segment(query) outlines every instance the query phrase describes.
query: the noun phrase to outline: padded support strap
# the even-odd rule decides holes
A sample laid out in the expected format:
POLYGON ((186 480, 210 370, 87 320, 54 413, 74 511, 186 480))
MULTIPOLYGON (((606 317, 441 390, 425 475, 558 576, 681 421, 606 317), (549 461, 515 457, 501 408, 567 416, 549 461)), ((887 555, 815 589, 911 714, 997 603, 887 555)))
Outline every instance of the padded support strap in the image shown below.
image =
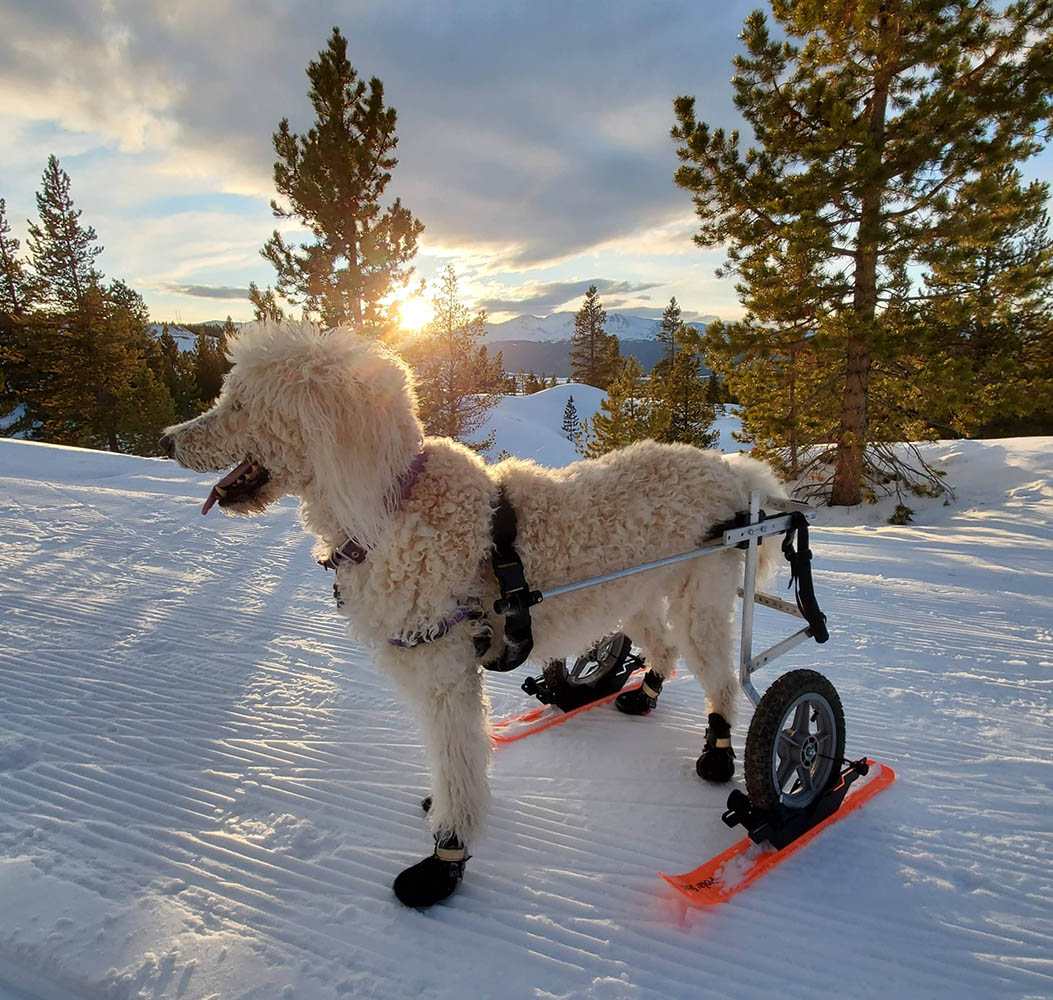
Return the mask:
POLYGON ((790 515, 791 525, 785 535, 782 545, 782 550, 791 567, 791 584, 795 586, 795 597, 798 608, 808 623, 812 637, 819 643, 825 643, 829 638, 825 615, 820 610, 815 595, 811 571, 812 554, 809 548, 808 521, 802 512, 796 511, 790 515), (793 544, 796 534, 798 542, 796 551, 793 544))
POLYGON ((515 512, 503 485, 499 489, 497 505, 493 511, 492 528, 493 545, 492 564, 502 597, 494 603, 494 612, 505 617, 504 639, 505 648, 500 658, 495 658, 483 664, 486 669, 504 672, 520 666, 529 656, 533 646, 530 616, 530 608, 543 600, 542 592, 530 590, 526 581, 523 564, 515 548, 517 525, 515 512))

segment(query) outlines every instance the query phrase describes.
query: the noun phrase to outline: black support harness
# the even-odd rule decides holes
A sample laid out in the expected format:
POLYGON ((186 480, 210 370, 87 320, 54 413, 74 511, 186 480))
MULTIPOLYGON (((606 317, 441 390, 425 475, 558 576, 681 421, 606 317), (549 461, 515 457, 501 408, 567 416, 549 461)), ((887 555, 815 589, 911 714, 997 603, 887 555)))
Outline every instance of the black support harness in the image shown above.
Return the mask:
POLYGON ((540 591, 531 591, 526 581, 523 564, 515 548, 518 520, 503 483, 498 491, 498 501, 493 513, 491 530, 493 541, 492 566, 502 596, 494 605, 494 612, 505 617, 504 639, 505 645, 502 655, 482 664, 486 669, 504 672, 514 669, 527 660, 533 647, 530 608, 544 599, 540 591))

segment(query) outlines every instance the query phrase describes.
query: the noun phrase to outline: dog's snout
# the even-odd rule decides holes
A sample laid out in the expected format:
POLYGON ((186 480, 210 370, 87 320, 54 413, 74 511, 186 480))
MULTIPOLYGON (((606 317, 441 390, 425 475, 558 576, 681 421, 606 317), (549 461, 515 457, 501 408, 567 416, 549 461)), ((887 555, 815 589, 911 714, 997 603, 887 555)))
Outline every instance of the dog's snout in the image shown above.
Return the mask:
POLYGON ((159 447, 163 454, 169 459, 174 458, 175 444, 174 440, 170 435, 164 434, 159 441, 159 447))

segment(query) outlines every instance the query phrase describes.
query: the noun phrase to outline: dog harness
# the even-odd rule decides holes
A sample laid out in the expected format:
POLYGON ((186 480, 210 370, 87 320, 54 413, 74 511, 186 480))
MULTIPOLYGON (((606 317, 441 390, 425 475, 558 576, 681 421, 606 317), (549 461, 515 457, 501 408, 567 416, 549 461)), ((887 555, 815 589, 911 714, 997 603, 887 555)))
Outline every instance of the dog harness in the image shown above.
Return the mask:
MULTIPOLYGON (((501 484, 491 520, 492 548, 491 563, 502 596, 494 605, 494 611, 505 617, 505 647, 501 656, 482 663, 486 669, 504 672, 518 667, 529 657, 533 643, 529 608, 543 600, 542 592, 529 590, 526 580, 523 565, 514 545, 517 533, 516 515, 505 488, 501 484)), ((468 598, 448 616, 423 628, 403 631, 388 639, 389 644, 401 648, 411 648, 444 637, 455 626, 466 621, 472 622, 472 636, 476 654, 481 659, 491 646, 493 627, 478 598, 468 598)), ((318 564, 327 569, 336 569, 345 563, 362 564, 369 552, 356 538, 350 536, 318 564)), ((409 470, 400 476, 398 496, 392 507, 392 513, 406 502, 427 461, 427 453, 423 449, 415 458, 409 470)), ((344 602, 338 585, 334 583, 334 596, 339 609, 344 602)))
POLYGON ((515 548, 518 520, 503 483, 499 488, 497 504, 494 509, 491 528, 493 541, 492 566, 502 596, 494 605, 494 611, 505 617, 504 639, 505 647, 500 657, 483 663, 485 669, 505 672, 520 666, 529 656, 533 647, 530 608, 544 599, 541 591, 532 591, 527 584, 523 564, 515 548))

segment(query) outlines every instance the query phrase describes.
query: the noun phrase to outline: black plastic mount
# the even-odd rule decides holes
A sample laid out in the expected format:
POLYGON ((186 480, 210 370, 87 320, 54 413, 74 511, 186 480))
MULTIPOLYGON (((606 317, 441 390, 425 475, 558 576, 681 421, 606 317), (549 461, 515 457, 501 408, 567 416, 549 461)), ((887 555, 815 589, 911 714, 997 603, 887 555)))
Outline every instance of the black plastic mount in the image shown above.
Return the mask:
POLYGON ((599 651, 593 650, 578 658, 574 667, 580 667, 592 661, 608 667, 593 683, 572 683, 568 680, 564 666, 557 660, 558 670, 552 671, 547 670, 540 677, 528 677, 520 686, 524 692, 535 697, 543 704, 552 704, 564 712, 568 712, 620 691, 634 671, 645 666, 644 660, 631 652, 631 641, 621 633, 613 638, 621 641, 602 643, 599 651), (611 660, 606 664, 602 664, 600 657, 611 660))
POLYGON ((750 839, 757 843, 769 842, 776 850, 781 850, 837 811, 840 807, 852 783, 859 777, 867 774, 869 769, 868 761, 864 758, 847 764, 844 770, 834 774, 825 791, 809 805, 800 809, 792 809, 779 804, 774 810, 761 811, 754 808, 746 794, 740 790, 732 791, 727 802, 728 809, 722 816, 723 821, 729 828, 741 824, 747 829, 750 839))

